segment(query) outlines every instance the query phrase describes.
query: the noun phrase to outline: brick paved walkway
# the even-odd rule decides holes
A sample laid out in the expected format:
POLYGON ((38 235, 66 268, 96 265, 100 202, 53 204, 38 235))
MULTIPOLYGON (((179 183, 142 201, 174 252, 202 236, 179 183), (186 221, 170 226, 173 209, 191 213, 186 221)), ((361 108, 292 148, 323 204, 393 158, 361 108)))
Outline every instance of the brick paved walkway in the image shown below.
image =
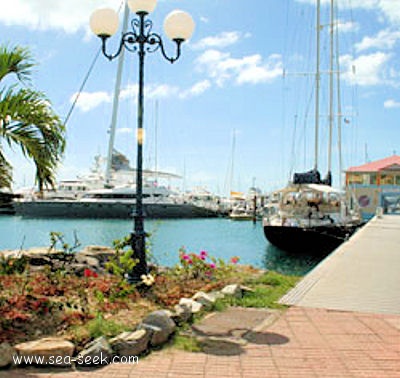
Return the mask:
POLYGON ((75 378, 79 377, 110 378, 141 377, 145 378, 190 377, 228 378, 235 377, 249 378, 272 377, 341 377, 400 378, 400 316, 367 314, 363 313, 332 311, 320 309, 292 307, 280 316, 276 322, 251 336, 247 345, 242 347, 238 346, 234 354, 226 357, 221 350, 219 354, 190 353, 168 349, 153 353, 149 356, 140 360, 138 365, 113 364, 100 369, 86 372, 57 369, 52 373, 37 369, 2 371, 0 377, 7 377, 75 378))

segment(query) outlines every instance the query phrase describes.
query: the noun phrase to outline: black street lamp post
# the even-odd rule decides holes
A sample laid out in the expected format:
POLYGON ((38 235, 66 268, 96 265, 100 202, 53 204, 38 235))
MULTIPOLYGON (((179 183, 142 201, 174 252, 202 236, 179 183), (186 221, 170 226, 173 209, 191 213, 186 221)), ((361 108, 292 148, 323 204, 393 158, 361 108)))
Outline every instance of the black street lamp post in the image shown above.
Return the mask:
POLYGON ((143 142, 144 86, 144 60, 146 53, 151 53, 160 50, 163 57, 173 64, 180 56, 182 43, 191 37, 194 29, 194 21, 188 13, 178 10, 172 12, 165 18, 164 27, 167 36, 176 43, 176 57, 168 57, 165 51, 162 39, 160 35, 152 31, 153 24, 151 20, 147 19, 148 14, 154 10, 157 0, 128 0, 128 6, 138 17, 131 21, 131 31, 123 32, 118 50, 114 55, 106 52, 106 42, 118 29, 119 20, 116 12, 111 9, 99 9, 92 14, 90 21, 91 30, 102 40, 102 53, 110 60, 116 58, 124 48, 131 52, 137 52, 139 57, 138 101, 137 114, 137 156, 136 179, 136 202, 134 218, 134 229, 131 235, 131 245, 134 252, 134 257, 139 260, 129 278, 130 282, 134 283, 141 282, 141 276, 148 274, 145 250, 145 242, 146 234, 144 230, 143 191, 143 142))

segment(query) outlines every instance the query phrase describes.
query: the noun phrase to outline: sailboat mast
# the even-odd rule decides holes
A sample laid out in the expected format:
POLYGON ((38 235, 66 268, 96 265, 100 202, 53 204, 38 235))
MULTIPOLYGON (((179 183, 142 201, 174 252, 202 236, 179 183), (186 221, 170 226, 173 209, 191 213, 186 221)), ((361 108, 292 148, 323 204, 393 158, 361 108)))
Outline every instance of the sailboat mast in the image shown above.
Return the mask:
POLYGON ((156 184, 158 184, 158 154, 157 156, 158 150, 158 107, 158 100, 156 100, 155 103, 155 175, 156 179, 155 180, 156 184))
POLYGON ((320 17, 321 1, 317 0, 316 28, 316 75, 316 83, 315 106, 315 154, 314 163, 315 165, 314 167, 317 171, 318 167, 318 151, 319 129, 319 103, 320 81, 320 38, 321 22, 320 17))
MULTIPOLYGON (((122 50, 118 58, 118 63, 117 74, 114 91, 113 106, 111 124, 109 133, 110 133, 108 148, 107 163, 106 167, 105 182, 105 186, 111 186, 111 180, 112 158, 114 146, 117 119, 119 103, 119 98, 121 83, 123 67, 124 59, 124 53, 125 49, 122 50)), ((123 23, 122 33, 126 32, 128 23, 129 11, 128 6, 126 2, 124 10, 123 23)))
POLYGON ((234 129, 233 132, 232 139, 232 143, 231 160, 230 179, 229 186, 230 184, 230 193, 232 193, 233 186, 234 168, 234 163, 236 144, 236 129, 234 129))
POLYGON ((329 81, 329 87, 330 91, 329 96, 329 129, 328 152, 328 174, 330 174, 332 169, 332 139, 334 119, 333 109, 334 87, 334 82, 333 78, 334 70, 334 0, 330 0, 330 58, 329 81))
POLYGON ((337 77, 336 75, 337 83, 337 99, 338 115, 337 122, 338 128, 337 126, 338 132, 338 146, 339 168, 339 187, 342 188, 342 171, 343 167, 342 158, 342 121, 343 117, 342 113, 341 96, 341 88, 340 81, 341 77, 339 57, 339 43, 338 32, 339 34, 338 28, 335 29, 336 37, 336 63, 337 77))

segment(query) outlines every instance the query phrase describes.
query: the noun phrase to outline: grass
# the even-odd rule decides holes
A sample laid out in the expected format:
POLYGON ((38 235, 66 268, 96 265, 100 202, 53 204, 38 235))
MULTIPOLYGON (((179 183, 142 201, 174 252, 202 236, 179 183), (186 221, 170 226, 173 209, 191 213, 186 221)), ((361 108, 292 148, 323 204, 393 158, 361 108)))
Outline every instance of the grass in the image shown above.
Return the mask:
POLYGON ((90 337, 93 339, 103 336, 112 337, 117 335, 125 331, 130 330, 130 328, 124 325, 119 323, 112 320, 106 320, 100 313, 96 318, 89 321, 87 327, 90 337))
POLYGON ((178 333, 174 338, 172 342, 172 347, 183 351, 192 352, 201 352, 202 350, 200 345, 196 338, 192 336, 184 335, 178 333))
POLYGON ((249 278, 244 281, 244 285, 249 287, 252 291, 248 292, 241 298, 226 298, 219 300, 216 304, 215 309, 220 312, 229 306, 238 306, 243 307, 281 309, 287 307, 276 302, 297 283, 300 277, 294 276, 287 276, 273 271, 269 271, 255 278, 249 278))
MULTIPOLYGON (((223 311, 230 306, 235 306, 249 308, 260 308, 283 309, 287 307, 276 302, 293 287, 294 287, 301 277, 294 276, 287 276, 273 271, 269 271, 255 278, 253 275, 244 279, 243 284, 253 290, 245 293, 242 298, 225 297, 216 301, 213 311, 223 311)), ((178 332, 173 341, 173 347, 184 351, 197 352, 201 351, 201 347, 195 338, 181 332, 186 331, 188 327, 184 325, 178 332)), ((195 316, 194 323, 201 320, 203 316, 195 316)))

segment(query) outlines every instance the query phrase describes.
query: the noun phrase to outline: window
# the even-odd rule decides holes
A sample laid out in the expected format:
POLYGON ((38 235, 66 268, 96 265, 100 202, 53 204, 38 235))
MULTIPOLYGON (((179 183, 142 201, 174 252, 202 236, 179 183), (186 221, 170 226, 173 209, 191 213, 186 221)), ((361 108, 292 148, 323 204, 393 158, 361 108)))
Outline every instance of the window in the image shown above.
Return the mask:
POLYGON ((381 185, 394 185, 394 180, 395 176, 392 174, 382 174, 381 177, 381 185))
POLYGON ((348 180, 349 184, 363 184, 363 176, 359 174, 354 173, 350 173, 348 176, 348 180))
POLYGON ((374 185, 378 184, 377 183, 377 175, 375 174, 370 174, 369 177, 369 184, 374 185))

